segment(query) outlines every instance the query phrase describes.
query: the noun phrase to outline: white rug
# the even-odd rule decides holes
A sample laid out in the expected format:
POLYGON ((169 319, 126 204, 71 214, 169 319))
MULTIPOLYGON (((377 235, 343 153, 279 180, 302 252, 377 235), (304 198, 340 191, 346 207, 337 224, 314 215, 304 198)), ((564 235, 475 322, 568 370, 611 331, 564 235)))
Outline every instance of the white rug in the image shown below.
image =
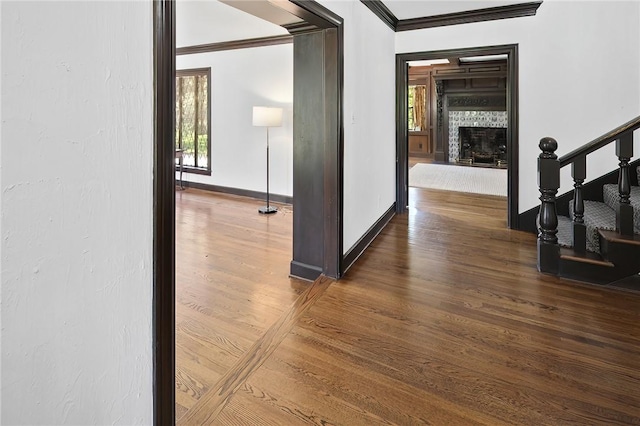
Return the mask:
POLYGON ((434 189, 501 196, 507 197, 507 169, 486 168, 480 167, 418 163, 409 170, 409 186, 434 189))

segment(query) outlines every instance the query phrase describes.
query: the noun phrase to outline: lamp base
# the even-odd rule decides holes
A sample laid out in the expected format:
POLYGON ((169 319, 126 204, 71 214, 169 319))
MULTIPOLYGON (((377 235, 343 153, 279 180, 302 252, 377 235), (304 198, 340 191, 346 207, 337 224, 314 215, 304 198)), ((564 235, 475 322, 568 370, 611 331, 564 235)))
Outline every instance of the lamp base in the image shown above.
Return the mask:
POLYGON ((272 214, 277 212, 279 210, 275 207, 271 206, 265 206, 258 209, 258 210, 260 214, 272 214))

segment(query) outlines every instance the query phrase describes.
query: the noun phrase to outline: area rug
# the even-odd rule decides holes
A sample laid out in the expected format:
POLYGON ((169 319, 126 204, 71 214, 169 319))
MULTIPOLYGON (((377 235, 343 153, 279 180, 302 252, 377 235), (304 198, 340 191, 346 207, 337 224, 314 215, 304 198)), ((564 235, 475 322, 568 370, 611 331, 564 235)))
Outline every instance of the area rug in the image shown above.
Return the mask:
POLYGON ((469 166, 464 166, 418 163, 409 170, 409 186, 416 187, 462 192, 502 196, 507 197, 507 169, 502 169, 488 168, 469 166))

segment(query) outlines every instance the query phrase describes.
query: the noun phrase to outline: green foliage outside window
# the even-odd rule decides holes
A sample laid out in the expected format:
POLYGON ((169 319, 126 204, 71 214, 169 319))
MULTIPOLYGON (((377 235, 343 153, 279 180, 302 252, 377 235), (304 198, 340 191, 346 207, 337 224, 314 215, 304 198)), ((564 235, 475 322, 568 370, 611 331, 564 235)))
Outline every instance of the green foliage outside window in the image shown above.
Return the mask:
POLYGON ((183 165, 196 168, 210 169, 209 160, 210 143, 209 138, 209 91, 208 70, 187 70, 177 72, 176 83, 176 131, 175 140, 176 148, 183 149, 183 165))
POLYGON ((415 98, 415 86, 409 86, 408 89, 408 129, 412 130, 415 128, 414 117, 414 111, 413 113, 415 98))

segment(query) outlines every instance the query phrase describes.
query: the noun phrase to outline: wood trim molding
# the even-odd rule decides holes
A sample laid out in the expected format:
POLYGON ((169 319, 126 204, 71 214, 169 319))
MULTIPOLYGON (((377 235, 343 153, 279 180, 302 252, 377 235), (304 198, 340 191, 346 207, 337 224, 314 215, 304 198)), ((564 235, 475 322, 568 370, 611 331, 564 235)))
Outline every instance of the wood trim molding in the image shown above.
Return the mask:
POLYGON ((508 149, 507 158, 509 166, 508 171, 508 212, 507 223, 509 228, 514 229, 519 228, 519 154, 519 64, 518 45, 511 45, 506 47, 508 50, 508 57, 507 80, 506 88, 507 92, 508 136, 508 149))
POLYGON ((396 209, 396 203, 394 202, 390 208, 381 216, 344 256, 342 269, 343 273, 347 271, 365 251, 395 215, 396 209))
POLYGON ((359 0, 368 8, 384 23, 395 32, 399 21, 397 17, 393 14, 381 0, 359 0))
POLYGON ((205 44, 181 47, 176 49, 176 55, 184 55, 206 53, 230 50, 251 48, 293 43, 293 37, 290 35, 280 35, 278 36, 273 36, 256 38, 230 41, 205 44))
POLYGON ((308 264, 293 260, 290 264, 290 276, 292 277, 301 279, 309 281, 313 281, 317 279, 323 273, 322 268, 317 266, 308 264))
POLYGON ((193 76, 198 76, 203 74, 207 74, 207 77, 210 78, 211 72, 211 67, 204 67, 202 68, 198 68, 180 69, 176 69, 176 77, 193 76))
POLYGON ((314 0, 288 0, 287 4, 278 4, 279 7, 283 7, 290 12, 311 24, 315 25, 319 28, 338 28, 342 26, 344 22, 343 18, 333 12, 329 9, 314 0))
POLYGON ((399 20, 396 28, 396 32, 446 26, 479 22, 504 19, 530 16, 534 16, 543 1, 535 1, 526 3, 503 6, 467 11, 418 18, 399 20))
POLYGON ((506 99, 505 92, 479 90, 475 92, 457 93, 445 93, 445 106, 449 111, 456 110, 476 110, 474 111, 491 110, 502 111, 506 110, 506 99))
POLYGON ((407 19, 398 19, 388 7, 380 0, 359 0, 369 9, 384 23, 396 32, 453 25, 463 24, 486 21, 530 16, 534 16, 543 1, 536 1, 525 3, 481 9, 438 15, 407 19))
POLYGON ((304 21, 300 22, 289 24, 282 26, 292 35, 298 35, 304 33, 322 30, 314 25, 308 23, 304 21))
POLYGON ((519 18, 526 16, 534 16, 542 3, 541 1, 533 2, 486 8, 486 9, 471 10, 462 12, 448 13, 442 15, 426 16, 421 18, 407 19, 401 19, 396 27, 396 31, 400 31, 419 30, 425 28, 442 27, 450 25, 469 24, 474 22, 493 21, 500 19, 519 18))
POLYGON ((174 137, 175 103, 175 2, 171 0, 153 1, 153 61, 154 83, 154 149, 153 212, 154 216, 153 229, 153 297, 152 320, 153 382, 153 424, 159 426, 175 423, 175 190, 174 137))
MULTIPOLYGON (((250 190, 202 183, 196 182, 184 181, 183 186, 190 188, 198 189, 208 191, 253 198, 257 200, 262 200, 266 199, 266 193, 264 192, 250 190)), ((293 204, 293 196, 269 193, 269 196, 271 201, 288 204, 293 204)))
MULTIPOLYGON (((323 97, 324 106, 324 128, 319 130, 325 135, 324 141, 314 146, 317 151, 321 164, 311 162, 307 165, 317 170, 322 179, 321 191, 322 197, 321 209, 309 215, 311 221, 302 226, 298 223, 294 211, 294 259, 291 263, 291 275, 305 277, 306 272, 313 273, 303 265, 310 262, 327 276, 337 279, 342 275, 340 269, 343 258, 343 148, 344 142, 343 107, 344 43, 343 18, 315 1, 309 0, 288 0, 277 5, 322 30, 322 47, 311 42, 315 33, 296 34, 294 38, 294 85, 299 84, 306 86, 300 82, 296 83, 296 63, 304 68, 302 64, 319 52, 323 56, 318 78, 323 79, 324 89, 315 95, 323 97), (318 235, 321 241, 315 243, 306 238, 308 244, 316 244, 312 250, 308 247, 303 248, 304 234, 310 231, 311 227, 316 227, 313 235, 318 235), (307 44, 314 49, 320 48, 323 52, 311 51, 304 53, 303 45, 307 44)), ((296 152, 294 148, 294 202, 305 205, 304 200, 310 196, 295 188, 304 188, 304 174, 296 175, 296 152)), ((313 98, 308 98, 308 106, 300 109, 315 108, 313 98)), ((294 109, 301 103, 294 101, 294 109)), ((294 86, 294 99, 297 91, 294 86)), ((298 161, 299 166, 305 162, 298 161)), ((315 204, 309 200, 309 205, 315 204)))
POLYGON ((408 151, 408 140, 409 134, 407 125, 401 125, 398 123, 408 123, 408 107, 407 103, 409 75, 408 74, 409 69, 408 60, 404 58, 402 54, 397 54, 396 57, 396 157, 396 213, 401 214, 407 211, 408 205, 408 160, 409 156, 408 151))

